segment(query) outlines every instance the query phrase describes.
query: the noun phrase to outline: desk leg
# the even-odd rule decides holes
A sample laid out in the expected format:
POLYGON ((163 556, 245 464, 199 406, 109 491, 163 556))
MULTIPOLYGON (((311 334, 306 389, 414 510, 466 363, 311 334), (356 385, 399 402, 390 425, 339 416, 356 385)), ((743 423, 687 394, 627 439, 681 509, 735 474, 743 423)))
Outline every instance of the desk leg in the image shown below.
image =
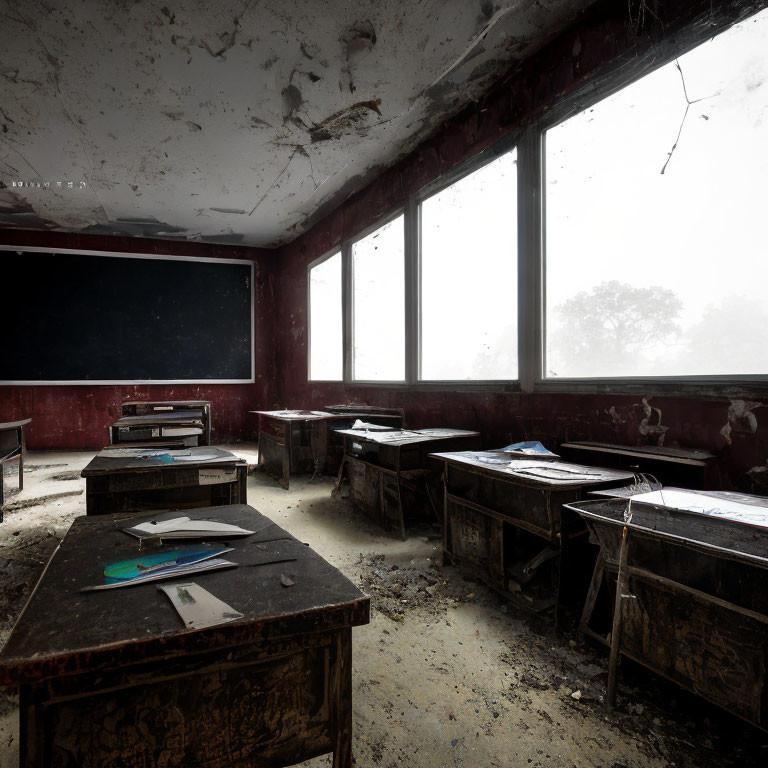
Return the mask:
POLYGON ((592 578, 579 623, 579 629, 582 633, 586 633, 595 605, 603 579, 604 571, 604 561, 603 554, 601 549, 595 564, 592 578))
POLYGON ((23 490, 23 477, 24 459, 26 448, 24 432, 23 426, 19 428, 20 457, 19 462, 19 490, 23 490))
MULTIPOLYGON (((404 513, 401 490, 401 478, 398 470, 396 477, 399 513, 400 521, 400 532, 401 540, 405 542, 406 537, 404 517, 404 513)), ((382 488, 383 486, 383 474, 382 476, 382 488)))
POLYGON ((289 422, 286 428, 284 451, 282 463, 282 479, 281 484, 283 488, 287 490, 289 489, 291 466, 292 442, 292 426, 289 422))
POLYGON ((337 648, 336 673, 333 680, 334 688, 332 695, 335 700, 336 718, 336 737, 333 755, 332 768, 352 768, 352 631, 350 627, 339 631, 337 638, 337 648))
POLYGON ((340 491, 343 480, 343 476, 346 460, 346 452, 342 455, 342 460, 339 469, 337 477, 336 485, 334 489, 336 492, 340 491))

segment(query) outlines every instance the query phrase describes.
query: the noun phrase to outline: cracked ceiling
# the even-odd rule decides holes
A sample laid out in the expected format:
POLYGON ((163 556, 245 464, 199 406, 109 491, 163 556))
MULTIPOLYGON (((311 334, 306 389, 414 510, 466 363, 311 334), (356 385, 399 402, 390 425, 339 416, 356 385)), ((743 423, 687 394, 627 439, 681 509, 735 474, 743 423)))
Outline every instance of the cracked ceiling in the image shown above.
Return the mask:
POLYGON ((424 0, 420 2, 314 0, 187 2, 182 9, 165 0, 82 0, 75 2, 0 0, 0 227, 173 238, 274 247, 294 239, 309 225, 315 212, 331 208, 412 149, 448 117, 482 94, 501 73, 539 48, 590 3, 583 0, 424 0), (50 187, 12 186, 13 182, 50 182, 50 187))

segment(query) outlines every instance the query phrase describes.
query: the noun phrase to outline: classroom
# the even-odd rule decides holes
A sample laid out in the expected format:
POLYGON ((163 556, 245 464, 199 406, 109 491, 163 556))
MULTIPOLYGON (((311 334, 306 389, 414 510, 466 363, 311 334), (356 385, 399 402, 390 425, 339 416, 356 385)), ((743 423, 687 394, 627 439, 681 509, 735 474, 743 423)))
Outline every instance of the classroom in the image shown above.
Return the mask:
POLYGON ((764 768, 768 763, 768 410, 768 0, 436 0, 402 1, 0 0, 0 291, 4 319, 0 369, 0 768, 764 768))

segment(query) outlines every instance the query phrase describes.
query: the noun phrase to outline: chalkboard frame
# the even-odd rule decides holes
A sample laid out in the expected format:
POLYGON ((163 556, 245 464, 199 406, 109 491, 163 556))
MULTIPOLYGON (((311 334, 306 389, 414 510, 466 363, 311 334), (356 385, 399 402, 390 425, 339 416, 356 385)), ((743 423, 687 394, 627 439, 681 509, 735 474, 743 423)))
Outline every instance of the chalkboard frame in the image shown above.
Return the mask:
POLYGON ((58 386, 83 385, 87 386, 100 385, 201 385, 244 384, 255 383, 255 301, 254 262, 247 259, 189 256, 172 254, 154 254, 50 247, 0 244, 0 259, 3 252, 14 252, 20 255, 24 253, 38 253, 70 255, 79 255, 117 258, 204 262, 215 264, 236 264, 249 267, 250 275, 250 342, 249 346, 251 378, 231 379, 99 379, 71 380, 0 380, 0 386, 58 386))

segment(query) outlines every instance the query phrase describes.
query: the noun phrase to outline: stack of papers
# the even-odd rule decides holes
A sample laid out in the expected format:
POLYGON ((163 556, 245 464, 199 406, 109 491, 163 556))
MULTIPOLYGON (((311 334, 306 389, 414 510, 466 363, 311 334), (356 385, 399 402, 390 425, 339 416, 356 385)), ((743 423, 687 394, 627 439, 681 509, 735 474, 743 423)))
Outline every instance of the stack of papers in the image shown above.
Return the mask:
POLYGON ((232 567, 237 567, 235 563, 220 558, 219 555, 232 551, 229 547, 199 545, 183 547, 147 554, 139 558, 111 563, 104 568, 104 584, 86 587, 81 591, 95 591, 136 585, 152 581, 185 576, 189 574, 232 567))
POLYGON ((186 462, 200 462, 218 458, 221 455, 213 451, 205 452, 199 451, 193 454, 190 450, 178 449, 167 449, 106 447, 96 455, 100 458, 122 458, 151 459, 165 463, 186 462))
POLYGON ((125 532, 142 539, 147 538, 190 539, 231 538, 250 535, 255 532, 235 525, 223 523, 213 520, 193 520, 188 517, 178 517, 164 520, 150 520, 124 528, 125 532))
POLYGON ((376 431, 383 432, 392 431, 392 426, 379 425, 363 421, 359 419, 356 419, 351 428, 355 430, 376 431))
POLYGON ((554 458, 558 458, 558 455, 546 449, 540 441, 525 441, 506 446, 502 450, 503 452, 529 456, 540 456, 554 458))

